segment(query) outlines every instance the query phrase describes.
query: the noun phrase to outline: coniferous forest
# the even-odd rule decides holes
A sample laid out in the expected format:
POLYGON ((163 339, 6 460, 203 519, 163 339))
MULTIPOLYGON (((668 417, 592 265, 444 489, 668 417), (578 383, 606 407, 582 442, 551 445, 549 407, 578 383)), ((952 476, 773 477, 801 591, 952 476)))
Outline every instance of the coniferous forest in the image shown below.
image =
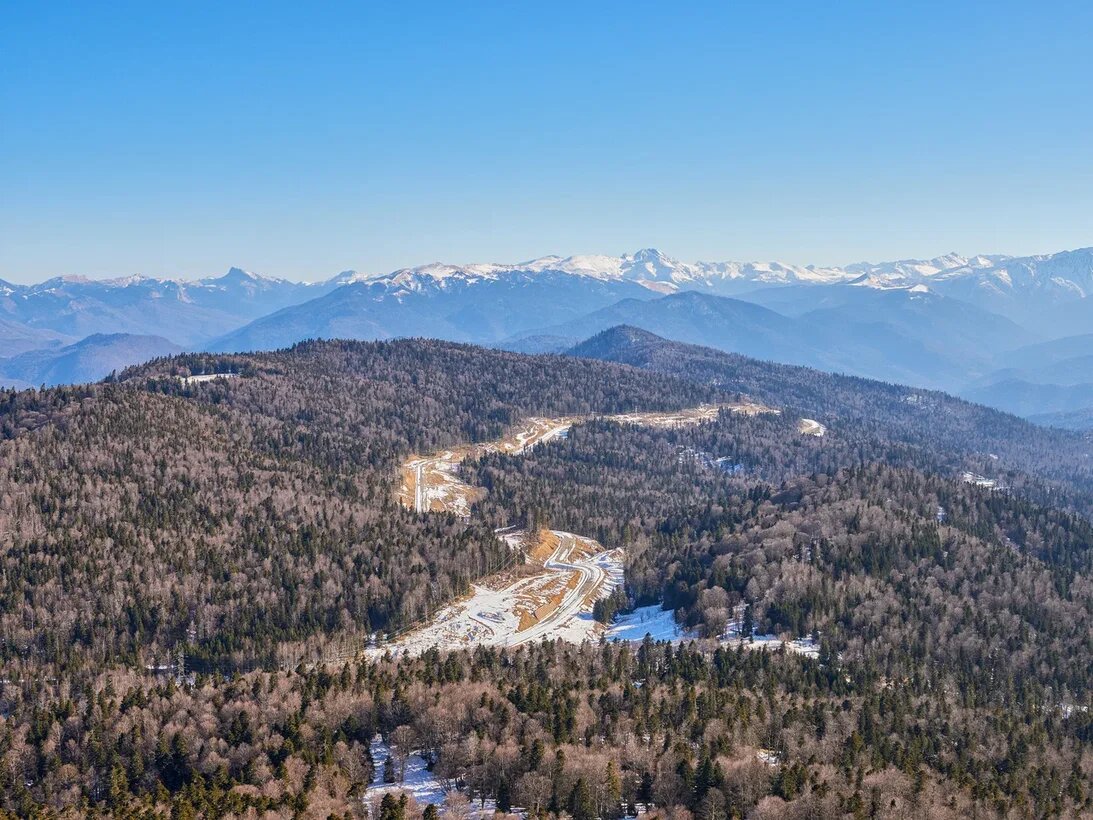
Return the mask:
POLYGON ((503 815, 589 820, 645 814, 677 820, 869 817, 1083 817, 1093 808, 1093 442, 935 393, 757 361, 661 340, 633 329, 614 329, 561 356, 527 356, 437 341, 307 342, 277 353, 175 356, 132 368, 93 385, 0 393, 0 812, 4 816, 466 818, 488 805, 503 815), (685 640, 432 649, 419 656, 331 654, 330 650, 418 623, 507 561, 510 548, 494 531, 506 525, 569 530, 625 550, 625 586, 595 608, 601 621, 637 606, 664 605, 687 630, 685 640), (392 489, 407 456, 495 438, 526 417, 672 410, 743 398, 764 402, 781 414, 722 414, 703 425, 658 429, 592 419, 520 455, 488 454, 462 465, 461 479, 486 490, 469 517, 404 510, 392 489), (397 783, 406 760, 380 765, 369 749, 377 733, 396 750, 414 749, 452 792, 440 805, 368 794, 378 768, 397 783), (813 639, 818 654, 763 649, 721 639, 736 619, 758 634, 813 639), (819 420, 824 436, 801 435, 800 418, 819 420))

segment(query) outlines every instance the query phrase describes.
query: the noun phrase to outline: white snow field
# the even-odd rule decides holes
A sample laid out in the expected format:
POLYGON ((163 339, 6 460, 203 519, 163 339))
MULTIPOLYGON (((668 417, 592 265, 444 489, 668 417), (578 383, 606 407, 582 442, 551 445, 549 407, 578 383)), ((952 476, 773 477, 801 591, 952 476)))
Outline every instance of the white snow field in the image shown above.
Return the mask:
POLYGON ((655 641, 685 639, 689 636, 687 631, 676 622, 674 610, 663 610, 659 604, 637 608, 631 612, 618 617, 606 631, 606 635, 610 640, 636 642, 642 642, 647 634, 655 641))
POLYGON ((997 489, 1004 489, 998 485, 998 481, 969 471, 965 471, 962 475, 962 480, 966 483, 992 490, 997 489))
MULTIPOLYGON (((392 783, 383 783, 384 763, 391 754, 390 746, 377 734, 370 743, 370 752, 375 765, 374 777, 361 799, 372 818, 380 817, 380 803, 388 792, 397 796, 404 791, 416 801, 420 812, 431 802, 444 814, 446 797, 457 790, 454 783, 442 781, 428 770, 426 760, 416 751, 408 755, 402 779, 392 783)), ((466 805, 466 820, 476 820, 493 817, 496 810, 495 799, 489 797, 483 801, 479 799, 470 800, 466 805)))
MULTIPOLYGON (((630 613, 618 617, 605 633, 609 640, 641 642, 648 633, 653 640, 686 641, 696 639, 697 635, 676 622, 674 611, 661 609, 659 605, 639 607, 630 613)), ((740 636, 741 620, 732 620, 721 643, 734 648, 741 647, 746 649, 775 651, 783 647, 786 651, 811 657, 819 657, 819 644, 811 638, 803 638, 785 641, 773 635, 752 634, 750 639, 740 636)))
POLYGON ((824 425, 813 419, 803 418, 799 420, 797 429, 800 434, 821 437, 825 435, 826 429, 824 425))
POLYGON ((370 750, 375 768, 372 782, 366 790, 365 801, 379 800, 387 793, 407 792, 417 801, 422 808, 431 802, 441 808, 447 792, 443 785, 427 768, 426 761, 416 752, 407 757, 405 773, 401 782, 383 783, 384 763, 391 755, 390 747, 383 741, 381 736, 377 734, 370 743, 370 750))
POLYGON ((743 604, 739 604, 734 608, 733 617, 729 622, 721 642, 725 645, 735 648, 775 651, 779 649, 784 649, 789 652, 815 658, 819 656, 819 642, 809 637, 784 640, 772 634, 757 634, 753 629, 750 635, 743 635, 743 620, 744 608, 743 604))
POLYGON ((217 373, 215 374, 204 374, 181 377, 179 379, 183 385, 188 385, 209 382, 221 379, 228 379, 237 377, 238 373, 217 373))
POLYGON ((751 640, 739 637, 728 639, 723 643, 734 648, 741 647, 746 649, 775 651, 779 649, 784 649, 788 652, 814 658, 819 657, 819 643, 810 638, 801 638, 790 640, 783 640, 774 635, 768 635, 753 634, 751 640))

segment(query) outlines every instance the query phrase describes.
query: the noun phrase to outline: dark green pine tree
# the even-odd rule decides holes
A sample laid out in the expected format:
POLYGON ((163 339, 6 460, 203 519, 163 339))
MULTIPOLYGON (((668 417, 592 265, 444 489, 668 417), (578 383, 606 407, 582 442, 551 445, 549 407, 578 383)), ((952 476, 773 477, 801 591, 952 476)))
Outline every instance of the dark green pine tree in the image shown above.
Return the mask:
POLYGON ((507 779, 502 778, 498 785, 496 795, 496 806, 497 810, 504 813, 508 813, 511 807, 511 799, 510 790, 507 779))
POLYGON ((583 777, 577 780, 570 796, 569 805, 569 810, 573 820, 596 820, 597 814, 596 806, 591 790, 583 777))

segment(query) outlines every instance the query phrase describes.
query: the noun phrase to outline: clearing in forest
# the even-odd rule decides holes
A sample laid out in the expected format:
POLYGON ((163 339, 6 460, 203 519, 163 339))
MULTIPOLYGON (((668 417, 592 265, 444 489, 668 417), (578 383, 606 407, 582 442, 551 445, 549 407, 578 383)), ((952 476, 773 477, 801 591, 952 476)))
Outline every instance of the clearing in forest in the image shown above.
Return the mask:
MULTIPOLYGON (((475 645, 514 646, 536 640, 560 638, 575 642, 597 638, 604 628, 592 618, 593 605, 623 583, 623 551, 604 549, 596 540, 561 531, 544 531, 536 534, 507 530, 504 539, 526 555, 527 562, 519 567, 491 575, 472 587, 472 593, 437 612, 427 624, 368 651, 372 653, 418 654, 434 646, 445 648, 475 645)), ((428 456, 412 456, 401 465, 397 495, 401 504, 418 512, 450 512, 468 518, 472 504, 483 497, 485 490, 463 483, 457 471, 462 460, 496 452, 520 454, 529 448, 566 435, 573 425, 594 418, 590 415, 552 418, 531 417, 497 441, 453 447, 428 456)), ((722 410, 749 415, 780 412, 752 401, 733 404, 704 405, 680 411, 624 413, 597 417, 619 423, 658 427, 672 427, 714 420, 722 410)))
POLYGON ((595 601, 610 594, 623 581, 623 555, 621 550, 605 550, 597 541, 561 531, 550 531, 537 538, 533 553, 544 544, 554 545, 540 566, 524 577, 492 576, 473 586, 470 595, 445 607, 434 615, 429 624, 369 651, 376 654, 389 650, 394 654, 419 654, 432 647, 455 648, 471 645, 515 646, 532 641, 559 638, 575 642, 596 638, 602 627, 593 620, 591 610, 595 601))

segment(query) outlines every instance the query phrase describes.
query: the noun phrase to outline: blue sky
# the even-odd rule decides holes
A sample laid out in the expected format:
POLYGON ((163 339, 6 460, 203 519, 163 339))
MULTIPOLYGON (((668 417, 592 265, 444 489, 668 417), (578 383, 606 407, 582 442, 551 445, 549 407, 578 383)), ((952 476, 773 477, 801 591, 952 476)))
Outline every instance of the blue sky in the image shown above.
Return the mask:
POLYGON ((514 261, 551 253, 620 253, 652 245, 683 259, 770 259, 827 264, 959 252, 1036 253, 1093 244, 1093 12, 1086 3, 417 3, 365 4, 7 2, 0 6, 0 278, 26 282, 60 274, 197 276, 219 273, 232 264, 275 275, 314 280, 347 268, 376 272, 429 261, 514 261))

